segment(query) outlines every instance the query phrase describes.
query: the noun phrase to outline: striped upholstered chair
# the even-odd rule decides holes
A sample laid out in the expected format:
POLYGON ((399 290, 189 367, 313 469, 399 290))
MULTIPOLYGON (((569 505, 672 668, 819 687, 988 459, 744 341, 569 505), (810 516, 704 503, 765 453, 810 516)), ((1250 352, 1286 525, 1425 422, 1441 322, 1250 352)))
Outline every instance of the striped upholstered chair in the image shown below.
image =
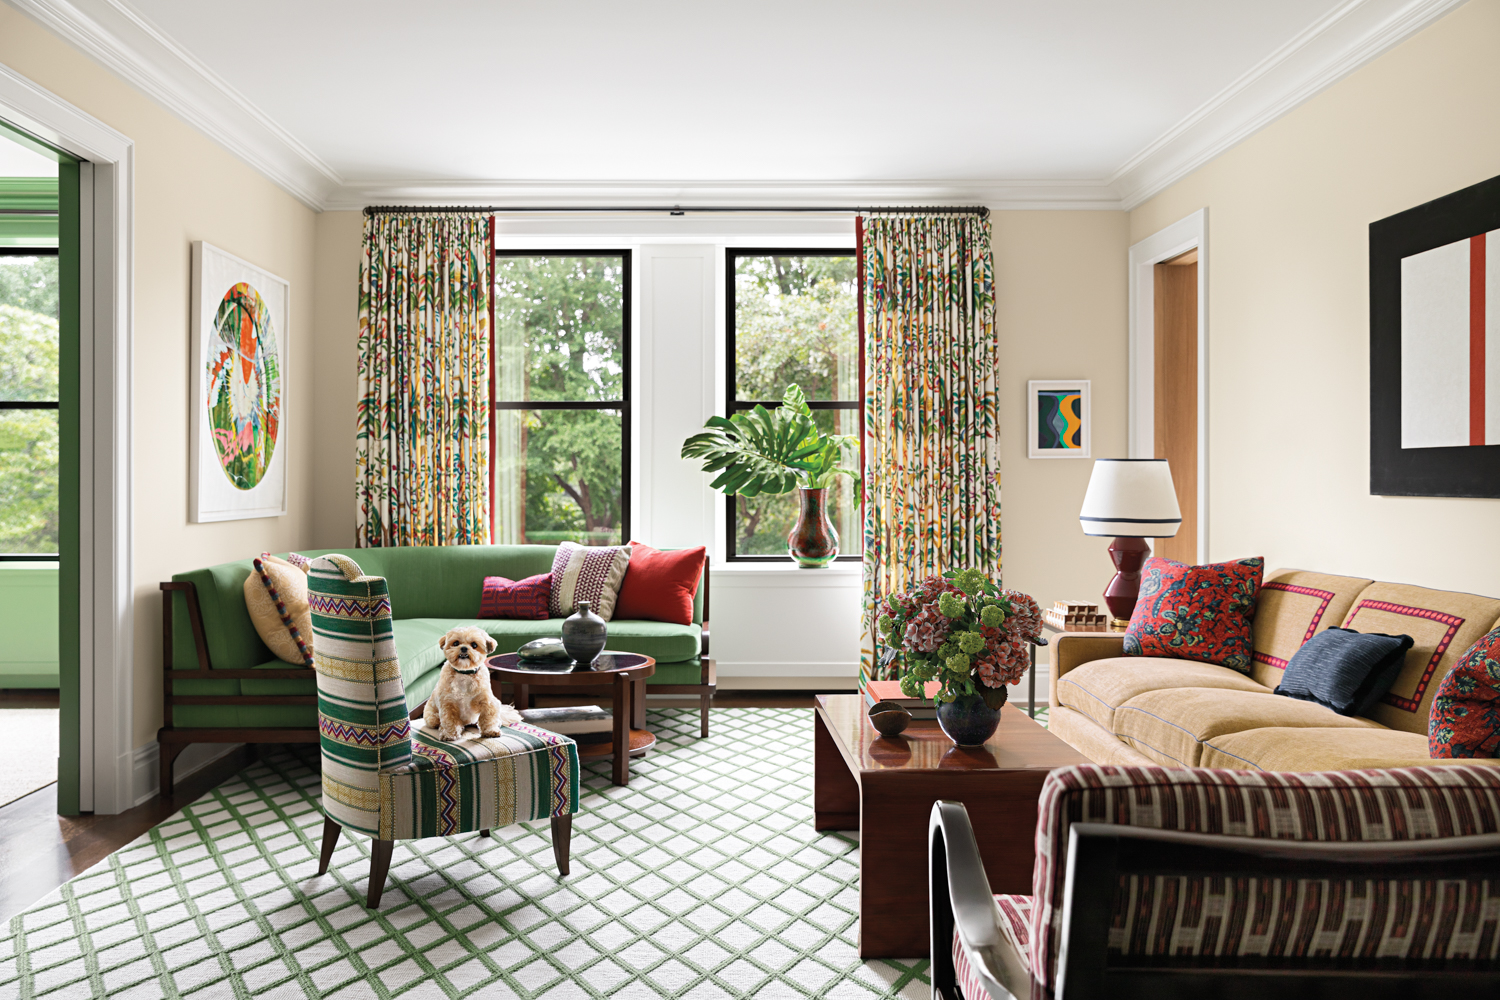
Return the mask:
POLYGON ((317 677, 323 801, 325 822, 319 874, 325 874, 342 827, 374 837, 367 901, 370 908, 378 907, 396 840, 488 831, 514 823, 550 818, 554 854, 561 875, 568 875, 570 824, 579 793, 579 757, 572 739, 528 726, 506 727, 501 736, 444 742, 421 726, 411 727, 393 635, 391 606, 385 578, 365 576, 348 556, 332 555, 314 559, 308 572, 317 677))
POLYGON ((1500 768, 1472 765, 1297 773, 1084 765, 1055 770, 1046 778, 1038 804, 1032 895, 992 895, 966 810, 959 802, 938 801, 931 814, 932 987, 940 1000, 1123 1000, 1172 997, 1295 998, 1359 997, 1363 1000, 1500 996, 1500 768))

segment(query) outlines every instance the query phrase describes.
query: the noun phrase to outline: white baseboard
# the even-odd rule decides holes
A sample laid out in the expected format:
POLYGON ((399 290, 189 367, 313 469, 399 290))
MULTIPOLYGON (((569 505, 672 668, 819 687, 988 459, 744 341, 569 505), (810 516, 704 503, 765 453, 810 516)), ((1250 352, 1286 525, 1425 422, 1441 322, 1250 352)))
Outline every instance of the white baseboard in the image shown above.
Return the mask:
MULTIPOLYGON (((137 747, 132 754, 132 793, 134 805, 140 805, 159 794, 159 744, 154 741, 137 747)), ((191 744, 179 755, 174 763, 174 782, 178 783, 212 763, 244 746, 240 743, 228 744, 191 744)))
POLYGON ((852 691, 858 687, 858 675, 814 676, 803 675, 759 676, 738 676, 726 677, 720 673, 718 680, 718 691, 745 690, 788 690, 825 692, 852 691))
POLYGON ((727 680, 731 678, 738 680, 759 677, 782 679, 801 677, 816 678, 840 678, 848 682, 840 686, 847 687, 857 684, 859 673, 859 660, 798 662, 778 661, 766 662, 717 660, 717 676, 721 687, 728 686, 727 680))

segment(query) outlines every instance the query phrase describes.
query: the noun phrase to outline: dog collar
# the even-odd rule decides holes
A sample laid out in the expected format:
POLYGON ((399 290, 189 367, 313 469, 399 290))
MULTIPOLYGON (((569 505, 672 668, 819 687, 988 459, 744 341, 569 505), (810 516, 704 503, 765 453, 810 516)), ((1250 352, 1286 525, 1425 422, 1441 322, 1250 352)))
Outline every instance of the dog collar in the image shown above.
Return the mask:
POLYGON ((472 675, 477 674, 480 668, 477 667, 470 670, 461 670, 455 667, 452 667, 455 673, 463 675, 472 675))

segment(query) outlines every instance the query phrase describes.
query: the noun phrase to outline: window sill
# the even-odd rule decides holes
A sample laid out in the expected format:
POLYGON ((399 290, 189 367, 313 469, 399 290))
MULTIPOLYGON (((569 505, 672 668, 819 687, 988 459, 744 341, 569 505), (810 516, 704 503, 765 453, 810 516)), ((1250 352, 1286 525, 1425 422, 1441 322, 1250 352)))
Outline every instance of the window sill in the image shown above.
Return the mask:
POLYGON ((811 583, 819 579, 856 580, 861 578, 863 567, 861 562, 837 562, 820 569, 805 569, 795 566, 789 558, 785 563, 722 562, 710 565, 712 578, 767 580, 775 579, 786 582, 797 580, 811 583))

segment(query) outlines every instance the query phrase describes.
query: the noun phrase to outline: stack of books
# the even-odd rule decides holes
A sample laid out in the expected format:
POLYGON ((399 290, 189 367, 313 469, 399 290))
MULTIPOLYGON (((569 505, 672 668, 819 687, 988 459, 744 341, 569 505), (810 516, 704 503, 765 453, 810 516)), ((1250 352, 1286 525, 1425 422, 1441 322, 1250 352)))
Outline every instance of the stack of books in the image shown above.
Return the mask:
POLYGON ((861 689, 867 709, 876 703, 882 701, 894 702, 905 708, 911 714, 913 719, 936 719, 936 705, 933 699, 940 689, 940 685, 937 681, 928 682, 924 688, 925 698, 910 698, 902 692, 899 681, 866 681, 861 689))
POLYGON ((548 708, 535 708, 521 711, 522 720, 530 725, 562 735, 577 737, 600 733, 611 734, 613 726, 612 714, 597 706, 585 705, 548 708))
POLYGON ((1109 617, 1100 612, 1098 605, 1079 601, 1063 600, 1056 601, 1053 608, 1047 610, 1042 614, 1046 623, 1057 630, 1076 631, 1107 631, 1109 626, 1109 617))

